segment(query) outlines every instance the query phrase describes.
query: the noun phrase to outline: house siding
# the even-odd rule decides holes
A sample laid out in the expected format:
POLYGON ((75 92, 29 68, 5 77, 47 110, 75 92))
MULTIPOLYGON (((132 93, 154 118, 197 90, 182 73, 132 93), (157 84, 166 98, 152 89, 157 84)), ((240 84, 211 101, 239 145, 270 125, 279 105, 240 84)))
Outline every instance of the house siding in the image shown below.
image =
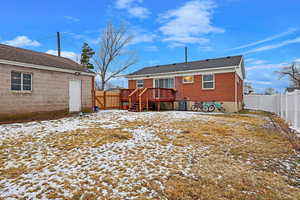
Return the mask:
MULTIPOLYGON (((224 73, 215 74, 215 89, 202 89, 202 75, 194 75, 194 83, 182 83, 182 76, 175 77, 175 86, 177 91, 176 94, 176 100, 180 100, 203 101, 231 101, 229 102, 235 101, 235 72, 230 72, 224 73)), ((242 81, 239 77, 238 90, 238 100, 242 102, 242 81)), ((153 87, 153 79, 144 79, 144 86, 149 88, 153 87)), ((136 80, 128 80, 129 89, 136 89, 136 80)))
MULTIPOLYGON (((207 101, 215 101, 224 102, 226 108, 230 111, 237 111, 241 109, 243 98, 243 82, 235 72, 228 72, 224 73, 218 73, 214 74, 215 85, 213 89, 202 89, 202 75, 194 75, 194 83, 183 83, 182 80, 183 76, 179 76, 175 77, 176 101, 185 100, 189 101, 189 108, 194 102, 199 101, 209 102, 207 101), (236 99, 237 97, 238 104, 236 104, 236 99), (235 94, 237 90, 237 95, 235 94)), ((144 86, 149 88, 153 86, 153 79, 144 79, 144 86)), ((130 89, 136 89, 136 80, 129 80, 128 83, 130 89)))
POLYGON ((52 111, 69 110, 69 80, 82 80, 82 110, 91 110, 93 107, 93 76, 81 75, 77 76, 74 74, 59 72, 35 69, 28 68, 10 65, 0 64, 0 116, 4 116, 8 114, 17 114, 52 111), (16 71, 32 73, 32 92, 30 93, 11 91, 11 71, 16 71))

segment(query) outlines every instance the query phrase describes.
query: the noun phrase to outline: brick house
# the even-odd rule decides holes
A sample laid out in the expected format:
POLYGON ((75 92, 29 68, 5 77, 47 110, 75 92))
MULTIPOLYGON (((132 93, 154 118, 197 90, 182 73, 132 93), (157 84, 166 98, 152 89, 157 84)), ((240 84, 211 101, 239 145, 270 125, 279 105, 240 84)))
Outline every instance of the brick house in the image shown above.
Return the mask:
POLYGON ((148 67, 143 68, 128 75, 127 74, 129 91, 127 93, 131 98, 126 97, 126 93, 124 90, 122 100, 123 102, 130 101, 134 101, 132 97, 136 96, 142 100, 143 94, 141 96, 137 88, 148 88, 149 93, 154 93, 147 96, 148 101, 158 101, 158 104, 162 105, 163 104, 167 105, 171 103, 174 109, 178 109, 178 102, 183 100, 187 101, 187 107, 189 111, 194 102, 211 102, 213 101, 222 102, 227 111, 234 112, 242 109, 243 95, 243 81, 245 77, 244 61, 243 56, 229 56, 227 57, 202 60, 183 63, 178 63, 148 67), (159 90, 155 88, 163 88, 163 90, 159 90), (134 96, 134 90, 136 94, 134 96))
POLYGON ((82 111, 91 111, 94 103, 94 73, 92 73, 77 63, 67 58, 55 56, 47 54, 1 44, 0 45, 0 120, 10 116, 44 112, 61 111, 77 112, 82 111))

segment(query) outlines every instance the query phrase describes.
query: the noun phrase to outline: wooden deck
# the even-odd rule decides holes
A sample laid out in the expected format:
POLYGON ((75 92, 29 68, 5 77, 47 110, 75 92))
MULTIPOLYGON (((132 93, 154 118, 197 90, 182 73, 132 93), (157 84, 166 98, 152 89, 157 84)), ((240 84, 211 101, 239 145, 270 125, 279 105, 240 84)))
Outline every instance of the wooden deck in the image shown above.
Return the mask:
POLYGON ((129 106, 129 110, 130 109, 134 111, 140 111, 145 110, 143 109, 149 110, 149 104, 152 103, 156 103, 158 107, 158 111, 160 108, 160 102, 174 102, 175 100, 175 95, 176 91, 174 89, 162 88, 138 88, 136 89, 122 89, 120 92, 120 101, 123 102, 128 102, 129 106))

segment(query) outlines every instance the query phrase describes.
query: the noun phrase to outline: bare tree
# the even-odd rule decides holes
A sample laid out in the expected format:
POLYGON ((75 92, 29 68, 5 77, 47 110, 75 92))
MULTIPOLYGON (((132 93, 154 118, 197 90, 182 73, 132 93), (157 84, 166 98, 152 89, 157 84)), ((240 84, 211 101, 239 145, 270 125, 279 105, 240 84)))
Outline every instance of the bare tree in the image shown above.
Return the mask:
POLYGON ((300 86, 300 69, 299 65, 295 62, 290 66, 284 67, 281 71, 277 72, 280 76, 279 78, 287 77, 289 78, 291 82, 291 86, 299 88, 300 86))
POLYGON ((132 65, 136 64, 138 60, 135 52, 127 49, 128 45, 133 41, 134 37, 129 31, 125 24, 116 25, 111 22, 109 22, 104 29, 101 36, 100 43, 100 49, 98 53, 94 59, 95 65, 95 70, 98 75, 99 73, 101 84, 100 82, 100 86, 101 90, 104 90, 106 85, 109 80, 118 76, 132 65))
POLYGON ((273 88, 265 88, 264 94, 267 95, 271 95, 276 93, 275 89, 273 88))

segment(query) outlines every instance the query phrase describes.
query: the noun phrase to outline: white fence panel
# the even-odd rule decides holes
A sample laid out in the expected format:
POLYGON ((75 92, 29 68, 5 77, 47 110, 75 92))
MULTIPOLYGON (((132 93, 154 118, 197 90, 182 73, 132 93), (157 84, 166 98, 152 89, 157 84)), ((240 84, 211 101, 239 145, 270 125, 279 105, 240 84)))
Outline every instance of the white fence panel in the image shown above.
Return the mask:
POLYGON ((300 90, 285 94, 267 95, 249 95, 245 96, 244 100, 245 106, 246 109, 261 110, 275 113, 276 114, 287 121, 292 127, 296 129, 300 132, 300 90))

